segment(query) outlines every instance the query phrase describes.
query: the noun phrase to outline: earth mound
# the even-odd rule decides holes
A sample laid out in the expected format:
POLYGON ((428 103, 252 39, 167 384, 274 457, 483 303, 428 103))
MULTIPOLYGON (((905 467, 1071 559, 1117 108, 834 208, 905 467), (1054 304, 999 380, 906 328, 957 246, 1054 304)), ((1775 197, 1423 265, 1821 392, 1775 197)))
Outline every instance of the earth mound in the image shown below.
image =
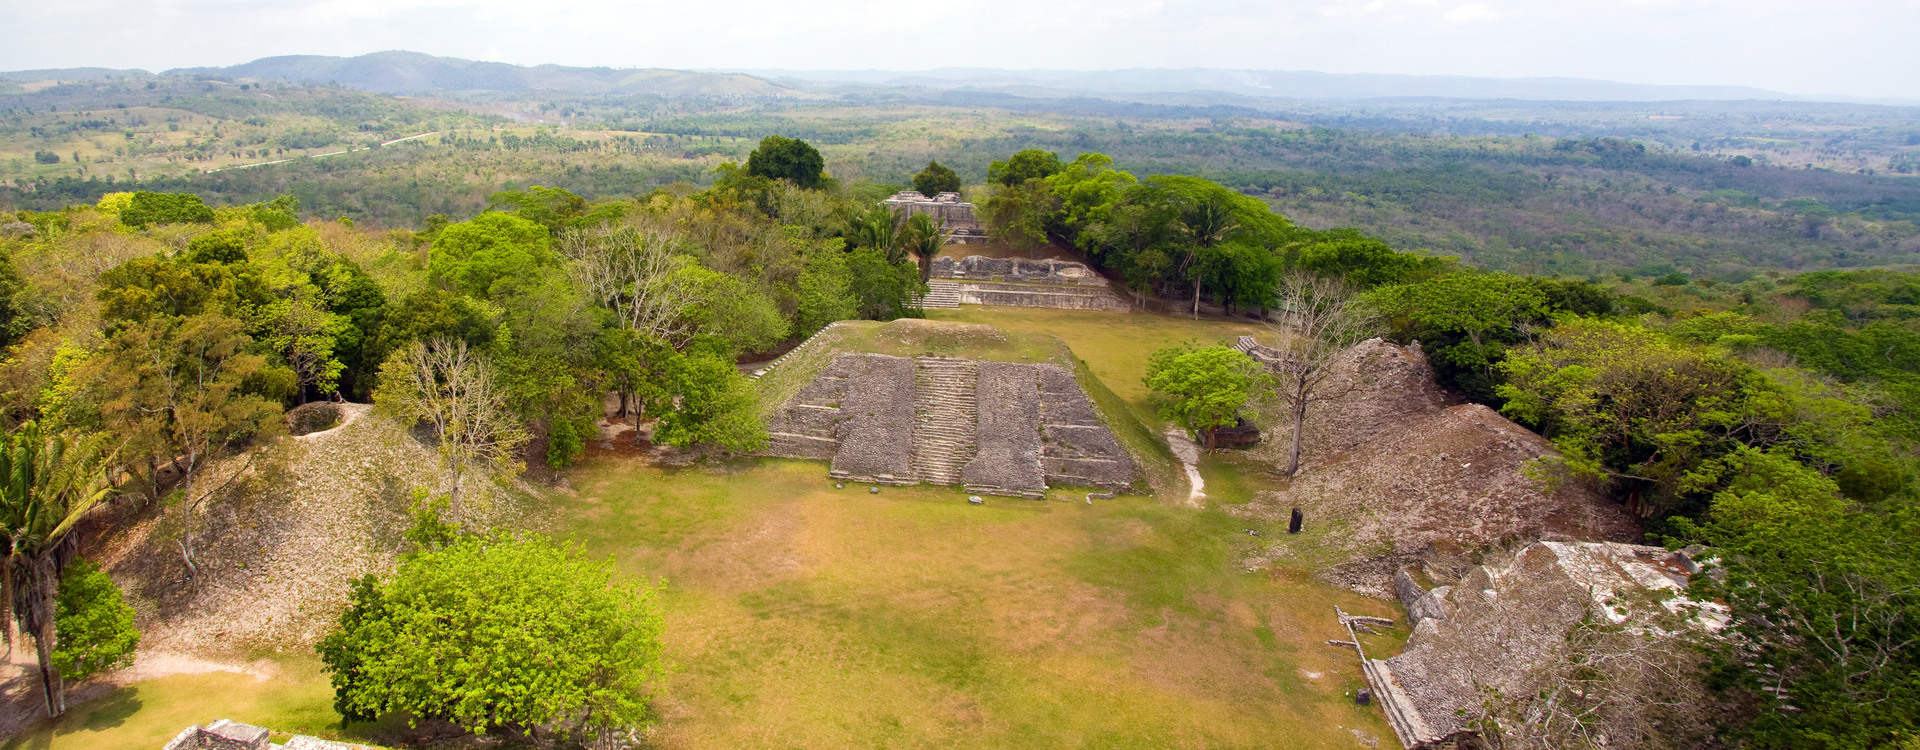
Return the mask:
MULTIPOLYGON (((1307 526, 1334 557, 1323 575, 1337 583, 1373 596, 1391 597, 1391 577, 1399 564, 1412 559, 1456 555, 1493 546, 1546 540, 1631 541, 1640 537, 1640 525, 1624 508, 1577 482, 1556 480, 1543 460, 1558 456, 1551 443, 1484 406, 1459 402, 1438 385, 1422 351, 1376 339, 1358 344, 1339 360, 1332 390, 1353 389, 1344 399, 1316 405, 1305 426, 1302 469, 1284 490, 1259 492, 1253 501, 1229 512, 1265 520, 1286 519, 1294 506, 1302 509, 1307 526)), ((1262 459, 1282 468, 1291 434, 1290 425, 1277 424, 1256 452, 1262 459)), ((1266 554, 1286 554, 1283 546, 1266 554)))

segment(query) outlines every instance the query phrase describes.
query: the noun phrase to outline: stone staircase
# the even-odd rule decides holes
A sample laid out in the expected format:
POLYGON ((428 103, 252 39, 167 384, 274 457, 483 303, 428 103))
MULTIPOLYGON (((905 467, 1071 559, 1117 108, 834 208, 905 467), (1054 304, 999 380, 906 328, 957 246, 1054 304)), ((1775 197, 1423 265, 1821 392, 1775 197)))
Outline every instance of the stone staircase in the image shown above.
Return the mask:
POLYGON ((961 304, 960 286, 954 282, 936 279, 927 281, 929 292, 920 302, 920 309, 957 309, 961 304))
POLYGON ((977 362, 965 359, 923 356, 917 357, 914 381, 915 422, 912 439, 912 464, 914 477, 922 482, 939 485, 959 485, 962 470, 976 452, 977 402, 976 394, 977 362))

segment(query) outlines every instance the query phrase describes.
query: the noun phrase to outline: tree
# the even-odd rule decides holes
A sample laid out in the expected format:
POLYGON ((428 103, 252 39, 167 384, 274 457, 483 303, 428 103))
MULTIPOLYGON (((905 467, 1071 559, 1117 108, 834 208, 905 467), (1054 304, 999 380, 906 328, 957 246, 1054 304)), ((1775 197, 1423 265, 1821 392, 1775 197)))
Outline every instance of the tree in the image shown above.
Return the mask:
POLYGON ((902 233, 901 242, 906 251, 914 257, 918 264, 920 281, 924 284, 930 277, 932 260, 945 248, 952 235, 945 230, 937 219, 927 213, 917 213, 908 218, 902 233))
POLYGON ((768 438, 753 385, 734 364, 732 359, 704 342, 668 358, 661 369, 666 385, 660 392, 668 397, 655 402, 653 412, 659 419, 654 436, 657 442, 684 448, 699 443, 712 443, 737 452, 753 451, 764 447, 768 438))
POLYGON ((1193 282, 1193 318, 1197 320, 1201 286, 1205 274, 1205 258, 1214 254, 1205 252, 1228 240, 1240 227, 1225 203, 1214 200, 1205 200, 1190 207, 1180 218, 1181 226, 1191 247, 1185 269, 1193 282))
POLYGON ((1293 476, 1299 469, 1305 420, 1312 403, 1340 399, 1365 385, 1355 382, 1338 389, 1331 380, 1337 359, 1349 348, 1374 334, 1376 323, 1374 314, 1349 285, 1337 279, 1297 271, 1286 278, 1279 290, 1283 319, 1272 327, 1283 351, 1280 362, 1270 365, 1277 379, 1276 393, 1288 410, 1293 427, 1286 475, 1293 476))
POLYGON ((162 468, 176 470, 181 534, 177 545, 191 576, 195 574, 194 531, 199 509, 217 492, 196 486, 201 467, 231 446, 277 428, 282 410, 277 400, 263 397, 260 391, 275 389, 264 357, 246 352, 253 340, 241 331, 240 322, 212 311, 185 318, 155 317, 119 331, 101 353, 90 359, 82 374, 93 390, 101 426, 120 438, 127 472, 145 485, 149 499, 160 500, 162 468))
POLYGON ((58 645, 52 656, 52 663, 65 680, 77 681, 130 666, 141 635, 135 624, 135 611, 126 602, 123 593, 107 574, 91 561, 77 560, 63 571, 58 589, 55 623, 58 645))
POLYGON ((1063 171, 1064 166, 1057 154, 1039 149, 1027 149, 1016 153, 1005 162, 995 161, 989 166, 989 181, 1008 187, 1018 186, 1029 180, 1041 180, 1063 171))
POLYGON ((133 194, 126 207, 120 213, 120 221, 127 226, 142 228, 157 224, 196 223, 211 223, 214 219, 213 212, 198 195, 187 193, 161 193, 142 191, 133 194))
POLYGON ((338 628, 316 646, 336 690, 335 706, 345 720, 368 720, 387 714, 445 720, 474 733, 509 731, 536 734, 543 726, 591 739, 644 724, 650 716, 649 702, 668 671, 660 638, 664 626, 654 591, 615 581, 609 566, 542 538, 469 537, 403 558, 390 579, 364 578, 355 582, 338 628))
POLYGON ((574 278, 590 295, 611 313, 620 326, 641 336, 683 343, 695 332, 687 313, 701 301, 699 288, 687 282, 687 270, 694 265, 692 258, 677 252, 685 240, 668 229, 651 226, 645 228, 628 226, 572 230, 562 235, 561 245, 574 278))
POLYGON ((985 206, 989 234, 995 239, 1022 251, 1030 252, 1048 243, 1047 224, 1061 207, 1060 200, 1043 180, 1034 179, 997 188, 985 206))
POLYGON ((960 178, 955 171, 933 160, 920 172, 913 177, 913 185, 915 190, 930 198, 934 197, 943 192, 959 192, 962 186, 960 178))
POLYGON ((549 233, 544 226, 509 214, 484 213, 469 221, 449 225, 434 242, 428 265, 428 277, 449 289, 482 299, 486 299, 518 293, 538 278, 542 267, 556 265, 559 260, 550 249, 549 233))
POLYGON ((1498 273, 1476 273, 1447 276, 1415 283, 1380 287, 1368 293, 1369 301, 1384 314, 1400 340, 1417 339, 1425 343, 1443 380, 1464 390, 1471 398, 1484 403, 1497 403, 1495 369, 1508 345, 1521 341, 1527 328, 1546 321, 1547 297, 1534 285, 1519 277, 1498 273))
POLYGON ((1204 435, 1206 446, 1210 451, 1214 444, 1214 428, 1237 424, 1242 409, 1257 386, 1264 385, 1268 379, 1258 364, 1244 353, 1222 346, 1197 348, 1188 345, 1159 350, 1150 357, 1144 382, 1149 388, 1167 398, 1160 411, 1162 417, 1173 421, 1196 435, 1204 435))
POLYGON ((897 259, 889 259, 876 249, 863 247, 848 253, 846 258, 851 290, 857 302, 860 317, 875 320, 891 320, 904 317, 915 317, 921 314, 914 301, 924 297, 926 286, 919 281, 916 267, 897 259))
POLYGON ((4 583, 10 608, 10 623, 19 622, 34 636, 48 715, 57 716, 65 712, 64 681, 53 660, 58 647, 56 626, 60 574, 78 546, 78 537, 72 533, 84 515, 112 493, 104 477, 108 459, 103 449, 104 435, 83 439, 44 432, 37 423, 27 422, 0 440, 0 520, 5 522, 7 549, 4 583))
POLYGON ((508 407, 506 390, 498 383, 493 366, 471 350, 464 341, 436 338, 429 342, 416 342, 394 353, 382 367, 374 403, 387 413, 409 421, 428 423, 438 441, 438 451, 451 478, 450 501, 455 523, 462 522, 461 479, 470 469, 483 468, 496 473, 512 471, 515 451, 530 438, 508 407))
POLYGON ((556 235, 587 214, 588 204, 583 197, 561 188, 551 188, 535 185, 523 191, 502 191, 489 196, 490 210, 501 211, 540 224, 556 235))
POLYGON ((797 279, 798 303, 792 332, 799 336, 808 336, 833 322, 855 318, 859 315, 859 303, 852 290, 846 254, 842 249, 842 241, 837 238, 807 253, 805 268, 797 279))
POLYGON ((749 156, 745 171, 750 175, 775 179, 784 179, 801 188, 815 188, 820 186, 823 176, 824 160, 816 149, 804 140, 788 138, 777 135, 770 135, 763 139, 758 146, 749 156))
POLYGON ((902 217, 884 205, 876 205, 851 215, 845 233, 852 249, 871 248, 884 256, 889 263, 895 263, 905 256, 901 232, 902 217))

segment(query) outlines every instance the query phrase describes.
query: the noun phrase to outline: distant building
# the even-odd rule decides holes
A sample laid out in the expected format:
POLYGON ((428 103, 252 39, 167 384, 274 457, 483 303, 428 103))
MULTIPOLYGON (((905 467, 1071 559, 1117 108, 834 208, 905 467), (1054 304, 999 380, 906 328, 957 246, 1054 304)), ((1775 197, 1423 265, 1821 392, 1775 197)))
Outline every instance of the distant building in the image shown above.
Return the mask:
POLYGON ((962 201, 959 193, 943 192, 932 198, 928 198, 918 191, 904 190, 880 203, 902 218, 917 213, 930 214, 940 221, 944 229, 952 233, 952 242, 961 243, 986 242, 986 236, 976 217, 974 204, 962 201))

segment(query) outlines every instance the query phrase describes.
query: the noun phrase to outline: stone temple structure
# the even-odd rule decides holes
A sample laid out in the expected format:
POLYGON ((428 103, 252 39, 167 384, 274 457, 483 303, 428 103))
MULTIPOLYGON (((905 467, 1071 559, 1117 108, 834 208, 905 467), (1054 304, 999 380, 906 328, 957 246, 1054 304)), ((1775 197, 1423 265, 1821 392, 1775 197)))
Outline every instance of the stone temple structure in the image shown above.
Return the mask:
POLYGON ((974 204, 962 201, 959 193, 943 192, 930 199, 916 190, 904 190, 881 202, 901 218, 919 213, 930 214, 940 221, 943 228, 952 233, 952 242, 959 243, 985 242, 987 237, 976 217, 974 204))
POLYGON ((830 475, 838 479, 896 485, 928 484, 963 485, 969 492, 1041 499, 1050 486, 1063 485, 1128 490, 1136 475, 1135 466, 1069 371, 1057 365, 985 361, 937 356, 901 357, 878 354, 841 353, 770 420, 768 455, 831 460, 830 475))

